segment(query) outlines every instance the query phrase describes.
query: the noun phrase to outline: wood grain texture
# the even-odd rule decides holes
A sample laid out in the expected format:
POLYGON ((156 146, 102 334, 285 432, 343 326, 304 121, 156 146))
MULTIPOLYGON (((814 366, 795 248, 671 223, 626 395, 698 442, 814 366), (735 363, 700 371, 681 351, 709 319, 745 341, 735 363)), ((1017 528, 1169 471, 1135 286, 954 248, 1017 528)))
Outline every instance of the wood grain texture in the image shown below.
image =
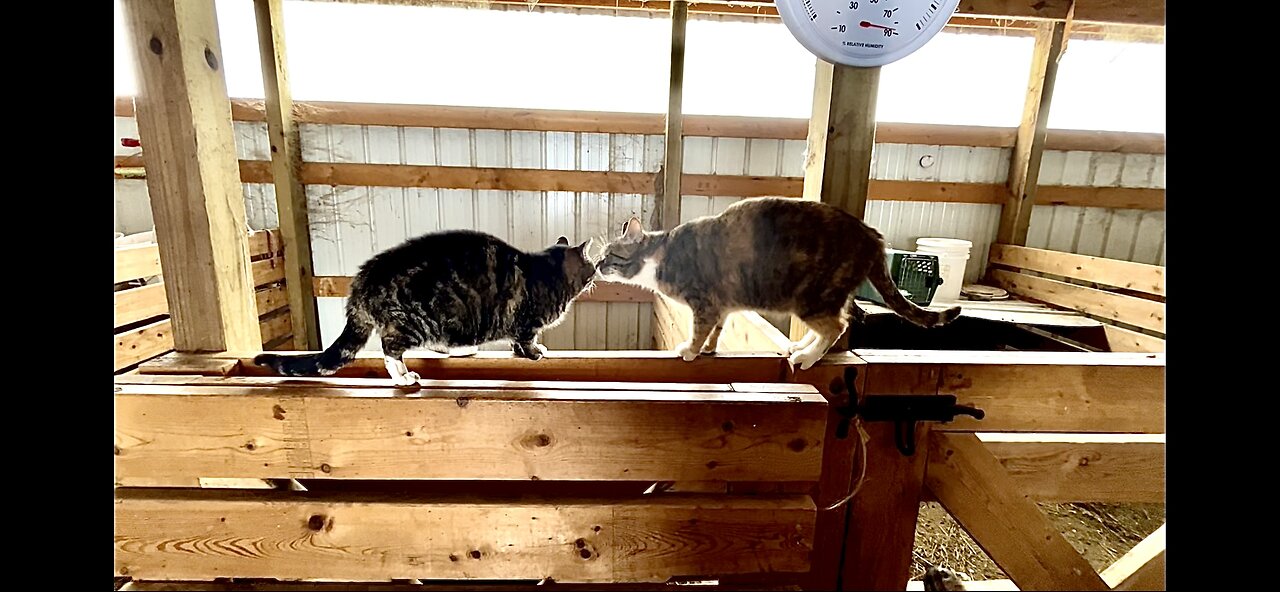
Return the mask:
POLYGON ((167 315, 168 307, 163 282, 114 292, 114 326, 118 327, 157 316, 167 315))
POLYGON ((999 352, 856 350, 856 354, 869 364, 867 394, 955 394, 959 404, 976 406, 987 413, 983 421, 960 415, 952 422, 935 424, 934 431, 1136 433, 1164 433, 1165 388, 1164 354, 1041 352, 999 352))
POLYGON ((984 443, 1005 469, 1021 493, 1039 502, 1128 502, 1165 503, 1165 445, 1161 442, 1047 442, 993 441, 983 437, 984 443))
POLYGON ((659 205, 661 229, 670 230, 681 222, 680 210, 684 186, 682 181, 684 144, 683 123, 683 93, 686 27, 688 16, 688 3, 683 0, 671 0, 670 5, 670 45, 668 77, 668 101, 664 121, 664 151, 661 182, 663 189, 659 205))
POLYGON ((1067 18, 1068 10, 1074 2, 1074 19, 1083 22, 1163 26, 1165 19, 1165 3, 1151 0, 1134 1, 1112 0, 962 0, 956 10, 957 14, 963 14, 1013 18, 1025 18, 1062 20, 1067 18))
POLYGON ((170 319, 166 319, 115 335, 115 356, 114 369, 118 371, 122 368, 144 361, 174 349, 174 343, 170 319))
POLYGON ((285 264, 282 258, 274 257, 251 262, 252 279, 254 286, 262 286, 274 283, 285 281, 285 264))
POLYGON ((989 263, 1072 278, 1163 297, 1165 293, 1165 268, 1161 266, 1056 251, 999 244, 993 244, 990 251, 989 263))
POLYGON ((1154 352, 1163 353, 1165 349, 1165 340, 1157 337, 1110 325, 1103 325, 1104 329, 1111 351, 1124 352, 1154 352))
POLYGON ((217 351, 229 348, 252 349, 262 347, 252 297, 253 288, 248 262, 244 196, 237 171, 235 146, 213 1, 142 0, 124 5, 139 82, 135 103, 140 140, 148 149, 142 154, 148 171, 147 183, 173 325, 173 342, 182 351, 217 351))
POLYGON ((258 315, 261 317, 276 311, 289 305, 288 298, 284 285, 278 284, 264 288, 260 288, 255 291, 255 297, 258 315))
POLYGON ((177 491, 123 491, 116 498, 115 572, 138 578, 209 579, 216 577, 314 578, 335 580, 440 579, 553 579, 557 582, 660 582, 677 575, 791 572, 807 571, 813 536, 814 505, 807 496, 729 499, 722 496, 660 495, 626 499, 482 500, 471 498, 408 499, 329 496, 277 492, 177 491))
POLYGON ((1043 185, 1038 188, 1035 200, 1035 205, 1068 205, 1072 206, 1164 211, 1166 207, 1164 188, 1064 186, 1060 185, 1043 185))
POLYGON ((587 384, 574 389, 509 389, 427 384, 410 392, 366 381, 344 384, 313 380, 230 378, 205 378, 190 384, 116 384, 116 473, 122 477, 206 477, 356 479, 443 479, 737 481, 817 481, 827 414, 825 400, 815 392, 766 392, 747 386, 745 391, 716 392, 669 385, 663 390, 598 390, 587 384))
POLYGON ((1076 552, 1032 501, 1020 493, 1014 482, 997 460, 973 434, 932 433, 928 439, 928 462, 925 483, 935 497, 1021 590, 1110 590, 1088 562, 1076 552))
POLYGON ((115 265, 114 278, 115 284, 135 279, 143 279, 162 274, 158 247, 154 244, 137 244, 117 247, 114 249, 115 265))
POLYGON ((260 327, 261 337, 264 344, 270 344, 278 341, 284 337, 293 335, 293 329, 291 316, 285 312, 282 312, 270 315, 260 321, 260 327))
POLYGON ((1002 209, 997 235, 999 242, 1016 245, 1025 245, 1033 207, 1036 203, 1042 158, 1047 138, 1047 125, 1059 61, 1066 39, 1064 22, 1038 24, 1023 112, 1012 153, 1007 182, 1009 193, 1002 209))
POLYGON ((1040 277, 994 269, 988 275, 992 283, 1017 295, 1054 305, 1079 311, 1100 317, 1163 333, 1165 329, 1165 303, 1101 290, 1040 277))
POLYGON ((718 352, 748 352, 771 353, 786 355, 790 340, 768 321, 754 311, 741 311, 730 314, 724 324, 718 348, 718 352))
POLYGON ((285 274, 287 281, 286 289, 295 342, 307 349, 320 349, 320 338, 315 299, 312 286, 312 254, 307 198, 300 176, 301 162, 301 142, 298 125, 293 114, 293 103, 288 73, 282 0, 255 0, 254 4, 265 97, 265 108, 280 235, 284 239, 286 254, 285 274))

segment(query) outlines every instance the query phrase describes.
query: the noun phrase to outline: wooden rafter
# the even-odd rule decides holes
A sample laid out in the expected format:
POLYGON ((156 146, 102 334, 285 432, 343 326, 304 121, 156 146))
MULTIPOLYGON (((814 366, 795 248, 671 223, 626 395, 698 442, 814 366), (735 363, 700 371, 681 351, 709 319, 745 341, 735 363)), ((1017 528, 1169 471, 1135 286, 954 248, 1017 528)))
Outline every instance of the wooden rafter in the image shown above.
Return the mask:
POLYGON ((668 102, 665 123, 665 136, 662 186, 661 219, 662 229, 671 229, 680 223, 680 210, 683 187, 682 182, 683 152, 682 116, 685 42, 688 4, 683 0, 676 0, 670 3, 671 32, 670 45, 668 102))

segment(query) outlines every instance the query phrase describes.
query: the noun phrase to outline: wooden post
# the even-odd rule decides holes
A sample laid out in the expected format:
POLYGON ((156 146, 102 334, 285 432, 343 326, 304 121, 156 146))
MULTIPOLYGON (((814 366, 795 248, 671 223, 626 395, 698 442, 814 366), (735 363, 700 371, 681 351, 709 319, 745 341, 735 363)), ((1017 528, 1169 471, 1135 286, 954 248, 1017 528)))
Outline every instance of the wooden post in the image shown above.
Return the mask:
POLYGON ((1035 200, 1041 163, 1047 132, 1047 122, 1058 66, 1065 44, 1065 23, 1061 21, 1039 24, 1036 34, 1036 41, 1023 116, 1012 154, 1007 185, 1010 192, 1002 211, 997 237, 997 243, 1025 246, 1032 208, 1035 200))
MULTIPOLYGON (((860 218, 864 217, 870 178, 870 165, 875 135, 875 113, 880 68, 858 68, 831 64, 817 59, 812 111, 810 115, 803 189, 803 199, 823 202, 837 206, 860 218)), ((791 340, 799 340, 807 331, 807 327, 793 316, 790 331, 791 340)), ((847 347, 847 337, 843 337, 832 349, 847 347)))
POLYGON ((682 139, 682 96, 686 26, 688 6, 686 0, 673 0, 671 4, 671 46, 669 75, 669 99, 666 117, 665 148, 662 201, 660 205, 662 213, 662 227, 669 230, 680 223, 681 183, 683 144, 682 139))
POLYGON ((124 4, 140 84, 135 105, 150 198, 173 329, 174 347, 179 351, 261 350, 261 340, 249 261, 243 192, 238 168, 213 0, 133 0, 124 4))
POLYGON ((282 5, 282 0, 254 0, 264 87, 266 96, 265 107, 270 141, 272 168, 280 230, 284 240, 286 289, 288 295, 295 349, 320 350, 318 322, 312 277, 312 257, 309 230, 309 220, 305 190, 300 178, 301 162, 300 136, 293 113, 293 105, 288 79, 282 5))

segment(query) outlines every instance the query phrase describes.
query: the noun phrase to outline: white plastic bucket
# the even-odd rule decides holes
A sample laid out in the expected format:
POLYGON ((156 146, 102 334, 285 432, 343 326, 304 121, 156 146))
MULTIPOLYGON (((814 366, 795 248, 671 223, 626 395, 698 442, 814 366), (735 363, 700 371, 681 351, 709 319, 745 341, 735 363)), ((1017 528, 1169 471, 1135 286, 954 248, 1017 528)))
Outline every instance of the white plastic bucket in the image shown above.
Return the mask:
POLYGON ((936 255, 939 260, 940 272, 943 282, 936 291, 932 302, 955 302, 959 300, 967 264, 972 246, 971 241, 960 239, 927 237, 916 239, 916 252, 923 254, 929 254, 936 255))

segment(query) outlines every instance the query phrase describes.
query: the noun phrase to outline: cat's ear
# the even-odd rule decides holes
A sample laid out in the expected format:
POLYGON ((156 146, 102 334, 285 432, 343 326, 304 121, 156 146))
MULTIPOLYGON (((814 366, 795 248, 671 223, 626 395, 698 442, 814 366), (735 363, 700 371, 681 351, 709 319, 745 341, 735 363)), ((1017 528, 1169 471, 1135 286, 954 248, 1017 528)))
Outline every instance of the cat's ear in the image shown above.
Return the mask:
POLYGON ((591 241, 589 238, 588 240, 581 243, 573 249, 585 254, 585 250, 591 241))
POLYGON ((638 217, 633 216, 624 224, 622 236, 621 238, 633 241, 641 238, 644 232, 641 221, 638 217))
POLYGON ((568 245, 569 243, 568 239, 564 236, 560 236, 556 241, 556 245, 568 245))

